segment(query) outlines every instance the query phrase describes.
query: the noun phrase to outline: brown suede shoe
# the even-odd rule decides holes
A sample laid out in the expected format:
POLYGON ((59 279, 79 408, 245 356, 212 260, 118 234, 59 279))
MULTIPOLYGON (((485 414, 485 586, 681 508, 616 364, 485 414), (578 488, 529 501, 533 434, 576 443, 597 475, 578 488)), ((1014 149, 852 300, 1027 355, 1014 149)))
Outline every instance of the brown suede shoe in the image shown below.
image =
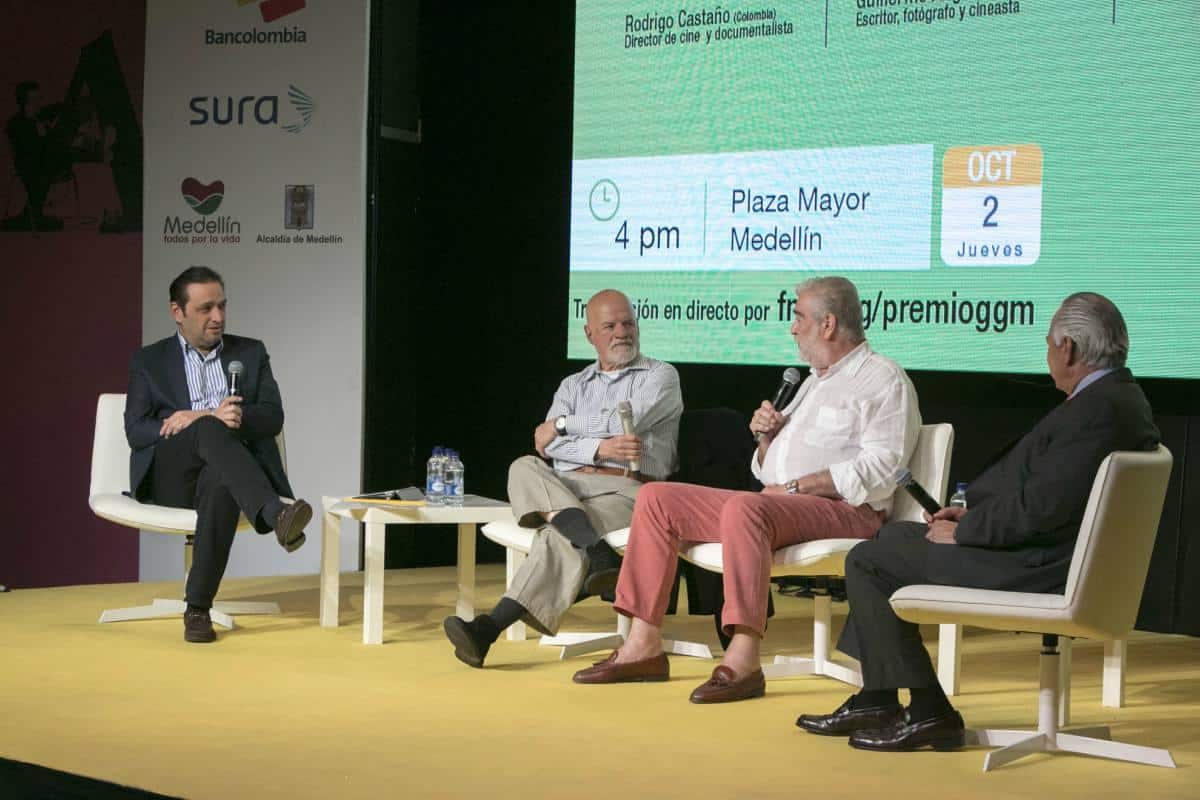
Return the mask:
POLYGON ((185 641, 191 643, 210 643, 216 640, 216 635, 212 625, 209 610, 185 609, 183 616, 185 641))
POLYGON ((731 702, 760 697, 765 694, 765 677, 763 671, 759 669, 739 679, 729 667, 720 664, 714 670, 710 679, 692 692, 689 699, 693 703, 701 704, 731 702))
POLYGON ((659 682, 669 680, 669 663, 665 653, 646 659, 621 664, 615 661, 619 651, 613 651, 607 659, 596 663, 591 667, 576 672, 573 677, 574 682, 584 684, 602 684, 626 682, 659 682))
POLYGON ((304 529, 312 517, 312 508, 304 499, 297 499, 293 504, 285 504, 277 516, 274 527, 280 545, 288 552, 293 552, 303 545, 306 540, 304 529))

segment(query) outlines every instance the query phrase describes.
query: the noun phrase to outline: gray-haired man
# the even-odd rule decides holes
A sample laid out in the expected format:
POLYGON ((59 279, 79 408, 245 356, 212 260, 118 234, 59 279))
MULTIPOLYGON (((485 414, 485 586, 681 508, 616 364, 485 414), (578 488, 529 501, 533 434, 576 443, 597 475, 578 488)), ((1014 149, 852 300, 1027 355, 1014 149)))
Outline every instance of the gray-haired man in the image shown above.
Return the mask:
POLYGON ((951 749, 964 743, 964 721, 943 693, 916 624, 900 621, 887 602, 894 591, 906 585, 933 584, 1044 593, 1062 592, 1091 486, 1101 461, 1114 450, 1153 450, 1160 441, 1147 400, 1127 368, 1128 336, 1123 318, 1113 302, 1093 292, 1068 296, 1053 317, 1046 340, 1048 368, 1057 388, 1069 397, 970 484, 967 508, 943 508, 925 523, 894 522, 882 527, 876 539, 856 545, 845 561, 850 614, 837 647, 861 660, 864 688, 829 715, 801 715, 796 725, 812 733, 849 736, 852 747, 878 750, 951 749), (899 688, 910 689, 911 705, 903 710, 897 701, 899 688))
POLYGON ((534 445, 539 455, 519 457, 510 468, 507 494, 519 525, 536 529, 531 550, 502 600, 492 611, 468 622, 454 615, 445 619, 444 628, 461 662, 480 668, 490 646, 505 628, 521 619, 542 633, 556 633, 563 613, 578 599, 612 590, 616 583, 620 560, 603 539, 603 534, 629 525, 637 492, 645 481, 664 479, 676 469, 678 428, 683 407, 677 371, 669 364, 640 355, 638 322, 627 296, 615 290, 601 290, 587 301, 585 333, 598 359, 561 382, 545 420, 534 429, 534 445), (622 401, 632 406, 635 428, 632 434, 625 433, 617 409, 622 401), (630 462, 637 462, 638 472, 630 472, 630 462))

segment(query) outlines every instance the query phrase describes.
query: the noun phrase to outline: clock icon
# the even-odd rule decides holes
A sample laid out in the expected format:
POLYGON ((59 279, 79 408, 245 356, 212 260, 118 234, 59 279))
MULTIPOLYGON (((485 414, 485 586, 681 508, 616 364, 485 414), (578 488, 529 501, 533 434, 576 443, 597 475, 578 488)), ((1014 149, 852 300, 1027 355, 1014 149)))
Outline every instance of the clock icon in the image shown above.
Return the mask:
POLYGON ((601 179, 594 184, 589 195, 589 208, 593 217, 598 221, 606 221, 612 219, 617 213, 620 203, 620 196, 618 188, 611 179, 601 179))

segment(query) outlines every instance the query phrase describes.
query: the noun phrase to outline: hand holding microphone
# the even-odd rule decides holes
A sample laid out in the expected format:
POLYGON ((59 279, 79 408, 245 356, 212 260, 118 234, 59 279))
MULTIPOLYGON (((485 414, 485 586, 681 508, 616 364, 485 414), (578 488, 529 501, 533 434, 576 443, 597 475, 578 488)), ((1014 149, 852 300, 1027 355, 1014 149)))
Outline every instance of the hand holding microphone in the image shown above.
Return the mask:
POLYGON ((790 366, 783 374, 781 382, 769 406, 765 403, 756 410, 751 422, 751 428, 754 432, 755 442, 761 441, 764 436, 773 436, 783 424, 785 419, 779 411, 789 403, 794 395, 796 388, 802 381, 802 376, 799 370, 790 366))
POLYGON ((229 363, 228 368, 228 394, 231 396, 239 395, 239 380, 244 370, 242 362, 234 360, 229 363))
MULTIPOLYGON (((622 424, 623 430, 626 435, 636 435, 635 432, 632 407, 630 401, 620 401, 618 404, 618 414, 622 424)), ((640 464, 637 458, 633 458, 628 461, 629 469, 633 472, 640 472, 640 464)))
POLYGON ((231 361, 228 366, 228 395, 212 413, 230 429, 239 429, 242 419, 242 399, 239 393, 239 381, 244 369, 243 364, 239 361, 231 361))

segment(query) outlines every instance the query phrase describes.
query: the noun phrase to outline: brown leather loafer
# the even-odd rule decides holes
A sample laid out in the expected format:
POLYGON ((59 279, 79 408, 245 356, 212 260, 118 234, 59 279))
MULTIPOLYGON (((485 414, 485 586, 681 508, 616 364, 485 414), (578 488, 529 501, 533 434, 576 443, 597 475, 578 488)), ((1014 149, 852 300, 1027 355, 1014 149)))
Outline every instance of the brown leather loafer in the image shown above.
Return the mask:
POLYGON ((731 702, 760 697, 765 694, 765 677, 762 670, 758 669, 739 679, 729 667, 721 665, 715 668, 709 680, 695 689, 691 694, 689 699, 693 703, 701 704, 731 702))
POLYGON ((850 707, 855 696, 851 696, 831 714, 821 715, 802 714, 796 721, 797 726, 810 733, 831 736, 847 736, 861 730, 876 729, 886 727, 899 718, 903 711, 902 707, 898 704, 868 707, 857 709, 850 707))
POLYGON ((183 615, 184 629, 184 638, 186 642, 195 643, 210 643, 216 640, 216 635, 212 625, 209 610, 200 610, 186 609, 183 615))
POLYGON ((632 662, 622 663, 615 662, 619 651, 613 651, 607 659, 596 663, 591 667, 576 672, 573 677, 574 682, 584 684, 602 684, 628 682, 659 682, 669 680, 669 663, 665 652, 650 658, 632 662))
POLYGON ((288 552, 293 552, 303 545, 306 540, 304 529, 312 517, 312 508, 304 499, 297 499, 293 504, 285 504, 277 516, 274 527, 280 545, 288 552))
POLYGON ((849 743, 854 748, 885 751, 909 751, 931 746, 935 751, 949 751, 961 748, 965 743, 965 724, 960 714, 954 709, 948 712, 926 720, 912 721, 907 711, 893 721, 889 726, 873 730, 858 730, 850 736, 849 743))

